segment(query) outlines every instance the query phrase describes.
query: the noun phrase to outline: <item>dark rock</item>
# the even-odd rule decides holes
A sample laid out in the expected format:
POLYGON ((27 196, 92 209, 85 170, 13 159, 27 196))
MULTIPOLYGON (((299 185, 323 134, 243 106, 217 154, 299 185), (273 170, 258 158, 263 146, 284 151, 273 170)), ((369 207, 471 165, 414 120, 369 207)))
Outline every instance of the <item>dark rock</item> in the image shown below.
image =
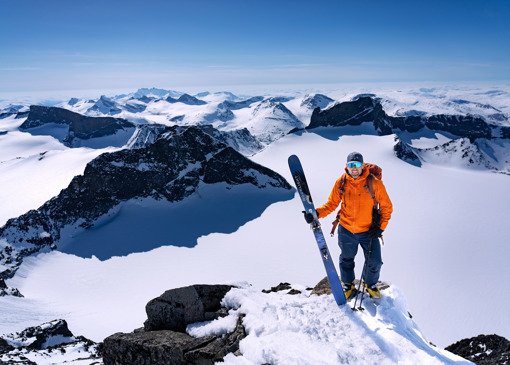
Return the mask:
POLYGON ((379 100, 375 99, 370 96, 363 96, 353 101, 340 103, 326 110, 322 111, 318 108, 313 111, 310 124, 306 129, 311 129, 323 126, 332 126, 359 125, 365 122, 373 123, 375 128, 379 135, 386 135, 400 132, 398 131, 416 132, 426 127, 431 130, 444 131, 460 137, 465 137, 473 141, 477 138, 490 138, 494 135, 504 134, 507 132, 501 130, 501 127, 491 125, 481 118, 469 115, 465 116, 453 115, 435 115, 429 116, 415 115, 400 117, 390 117, 385 113, 379 100))
POLYGON ((42 325, 34 327, 30 327, 19 333, 19 337, 28 339, 32 338, 34 340, 26 347, 32 349, 42 349, 45 343, 53 337, 60 337, 69 338, 74 337, 72 333, 69 329, 66 320, 57 320, 42 325))
POLYGON ((75 138, 84 139, 88 139, 102 137, 115 134, 119 130, 127 128, 135 128, 134 124, 124 119, 108 117, 91 117, 82 115, 63 108, 51 107, 32 105, 26 121, 18 128, 28 131, 33 128, 39 127, 51 123, 60 124, 69 126, 68 134, 63 141, 70 146, 75 138))
MULTIPOLYGON (((9 344, 6 340, 0 337, 0 354, 10 351, 14 349, 14 347, 10 345, 9 344)), ((1 365, 1 361, 0 363, 1 365)))
POLYGON ((332 294, 331 286, 327 277, 325 277, 312 289, 311 294, 321 295, 326 294, 332 294))
POLYGON ((240 342, 246 335, 242 322, 242 314, 234 331, 221 337, 210 336, 195 338, 184 333, 169 330, 147 331, 132 333, 118 333, 108 337, 104 341, 102 349, 103 361, 105 365, 159 365, 198 364, 202 365, 211 364, 221 360, 225 355, 238 351, 240 342))
POLYGON ((184 333, 167 330, 162 330, 158 331, 129 333, 117 333, 106 338, 103 343, 102 350, 103 361, 105 365, 167 365, 186 364, 185 354, 198 348, 203 347, 215 340, 215 336, 211 336, 200 338, 194 338, 184 333))
POLYGON ((216 319, 219 312, 227 314, 225 308, 221 308, 221 300, 232 287, 228 285, 195 285, 181 288, 169 290, 159 297, 152 300, 147 304, 146 309, 148 316, 144 330, 138 329, 131 333, 117 333, 105 339, 102 348, 103 361, 105 365, 194 364, 212 364, 223 359, 228 353, 236 353, 239 349, 239 342, 247 335, 242 322, 244 315, 239 316, 233 332, 219 336, 208 336, 196 338, 183 332, 188 324, 216 319))
POLYGON ((18 333, 6 335, 5 334, 4 339, 9 339, 16 343, 21 347, 29 349, 40 350, 49 346, 48 343, 52 345, 58 345, 59 343, 66 343, 74 340, 73 334, 71 332, 68 328, 67 321, 60 319, 45 323, 39 326, 30 327, 18 333), (58 341, 53 340, 56 337, 58 341))
POLYGON ((500 364, 506 364, 510 363, 510 341, 503 337, 494 334, 492 335, 480 335, 476 337, 461 340, 445 348, 447 350, 479 365, 500 364))
POLYGON ((221 301, 225 295, 234 286, 226 285, 194 285, 186 287, 169 290, 164 293, 159 297, 152 300, 146 305, 146 311, 148 318, 144 325, 145 330, 150 331, 165 329, 184 332, 188 324, 216 319, 220 315, 216 312, 221 308, 221 301))
POLYGON ((265 289, 261 291, 264 293, 268 293, 281 291, 291 289, 291 284, 290 284, 286 282, 285 283, 281 283, 279 284, 275 287, 271 287, 270 291, 265 289))
POLYGON ((185 354, 184 357, 190 364, 199 364, 208 363, 208 361, 214 362, 219 361, 225 356, 230 353, 235 353, 239 351, 239 342, 246 337, 245 329, 242 323, 244 316, 242 313, 238 319, 235 330, 221 337, 218 337, 213 341, 209 343, 203 348, 198 348, 185 354))
POLYGON ((310 123, 306 129, 311 129, 323 126, 333 126, 360 125, 366 122, 374 123, 374 125, 379 131, 381 135, 391 134, 391 129, 388 125, 389 118, 383 110, 380 103, 369 97, 361 97, 354 101, 340 103, 326 110, 322 111, 318 108, 314 109, 312 114, 310 123))
POLYGON ((30 327, 20 332, 11 334, 4 335, 0 339, 0 364, 20 364, 31 365, 36 363, 29 360, 28 358, 44 358, 47 363, 52 363, 64 354, 76 354, 76 350, 79 349, 79 356, 81 361, 90 360, 89 364, 99 364, 100 357, 99 352, 99 345, 88 339, 82 336, 74 336, 69 330, 66 321, 62 320, 55 320, 35 327, 30 327))
POLYGON ((87 229, 93 227, 95 222, 123 202, 138 198, 153 198, 157 200, 165 199, 169 202, 181 201, 197 191, 201 183, 209 184, 225 182, 231 185, 251 184, 259 188, 273 187, 291 190, 289 183, 277 173, 253 162, 231 148, 213 138, 197 127, 180 128, 171 127, 160 133, 154 143, 142 148, 121 150, 116 152, 103 154, 87 164, 83 175, 74 177, 69 186, 37 210, 32 210, 17 218, 10 219, 0 230, 0 237, 6 239, 9 244, 0 249, 0 261, 6 269, 0 275, 1 279, 12 277, 24 257, 38 252, 45 247, 55 249, 61 238, 61 231, 66 227, 75 225, 76 229, 87 229))
POLYGON ((394 145, 394 150, 395 154, 398 158, 411 164, 417 166, 421 166, 421 161, 418 155, 414 152, 413 148, 396 136, 394 141, 398 142, 394 145))
POLYGON ((6 284, 4 280, 0 278, 0 297, 3 296, 9 296, 7 295, 19 297, 24 297, 19 291, 18 289, 14 288, 9 288, 6 284))

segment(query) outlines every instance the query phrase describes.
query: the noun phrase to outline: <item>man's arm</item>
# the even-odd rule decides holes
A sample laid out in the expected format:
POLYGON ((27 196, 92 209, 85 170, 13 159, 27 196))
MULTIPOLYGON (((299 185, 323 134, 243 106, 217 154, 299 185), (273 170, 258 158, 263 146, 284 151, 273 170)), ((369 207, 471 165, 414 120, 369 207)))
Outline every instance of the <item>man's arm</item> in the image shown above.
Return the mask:
POLYGON ((393 210, 393 206, 391 201, 387 193, 384 185, 382 181, 374 178, 375 186, 375 196, 378 203, 379 203, 381 220, 380 227, 383 230, 385 230, 391 217, 393 210))
POLYGON ((318 217, 323 218, 330 214, 332 212, 338 207, 341 202, 342 199, 340 195, 339 185, 340 183, 341 178, 336 181, 328 199, 328 201, 321 207, 316 209, 318 216, 318 217))

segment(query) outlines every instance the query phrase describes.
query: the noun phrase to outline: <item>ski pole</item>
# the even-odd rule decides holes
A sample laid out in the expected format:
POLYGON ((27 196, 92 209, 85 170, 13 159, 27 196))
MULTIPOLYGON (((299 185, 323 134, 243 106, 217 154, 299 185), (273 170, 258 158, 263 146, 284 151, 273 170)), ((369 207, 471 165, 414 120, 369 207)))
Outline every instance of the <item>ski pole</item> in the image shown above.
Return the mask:
MULTIPOLYGON (((362 280, 366 280, 365 279, 366 272, 368 268, 368 263, 370 259, 372 244, 372 238, 369 243, 368 251, 367 256, 365 259, 364 267, 362 272, 362 276, 359 283, 358 288, 358 292, 361 292, 360 291, 362 280)), ((358 308, 356 308, 357 298, 357 296, 356 296, 354 305, 352 309, 352 310, 356 311, 357 310, 365 310, 362 306, 363 297, 365 290, 364 286, 362 291, 361 294, 360 304, 358 308)))

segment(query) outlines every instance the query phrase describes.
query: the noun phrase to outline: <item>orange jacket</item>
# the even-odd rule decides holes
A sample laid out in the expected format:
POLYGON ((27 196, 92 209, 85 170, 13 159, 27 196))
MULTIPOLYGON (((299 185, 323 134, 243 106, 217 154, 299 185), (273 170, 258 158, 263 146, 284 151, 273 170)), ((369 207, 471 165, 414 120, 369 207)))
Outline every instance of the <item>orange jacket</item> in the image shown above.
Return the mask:
MULTIPOLYGON (((327 201, 323 206, 317 209, 318 217, 324 218, 336 209, 341 202, 340 217, 340 224, 352 233, 358 233, 368 231, 372 222, 372 208, 374 204, 373 200, 369 192, 365 187, 366 183, 366 179, 369 174, 368 168, 364 167, 361 175, 356 180, 349 175, 346 168, 346 182, 343 196, 341 197, 339 188, 341 177, 337 180, 327 201)), ((378 202, 380 207, 381 220, 380 229, 385 230, 391 217, 393 209, 392 203, 381 180, 374 178, 373 183, 376 201, 378 202)))

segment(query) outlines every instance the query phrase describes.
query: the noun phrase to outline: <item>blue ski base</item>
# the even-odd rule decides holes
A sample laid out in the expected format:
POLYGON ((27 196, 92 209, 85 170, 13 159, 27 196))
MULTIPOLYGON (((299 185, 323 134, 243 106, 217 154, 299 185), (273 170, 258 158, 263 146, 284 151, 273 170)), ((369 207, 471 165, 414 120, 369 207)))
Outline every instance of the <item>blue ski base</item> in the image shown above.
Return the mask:
POLYGON ((290 170, 305 210, 314 216, 314 220, 311 225, 323 262, 332 291, 334 297, 338 305, 342 305, 346 303, 346 299, 342 288, 340 280, 333 262, 327 245, 319 222, 316 213, 304 172, 298 157, 294 155, 291 155, 288 160, 290 170))

